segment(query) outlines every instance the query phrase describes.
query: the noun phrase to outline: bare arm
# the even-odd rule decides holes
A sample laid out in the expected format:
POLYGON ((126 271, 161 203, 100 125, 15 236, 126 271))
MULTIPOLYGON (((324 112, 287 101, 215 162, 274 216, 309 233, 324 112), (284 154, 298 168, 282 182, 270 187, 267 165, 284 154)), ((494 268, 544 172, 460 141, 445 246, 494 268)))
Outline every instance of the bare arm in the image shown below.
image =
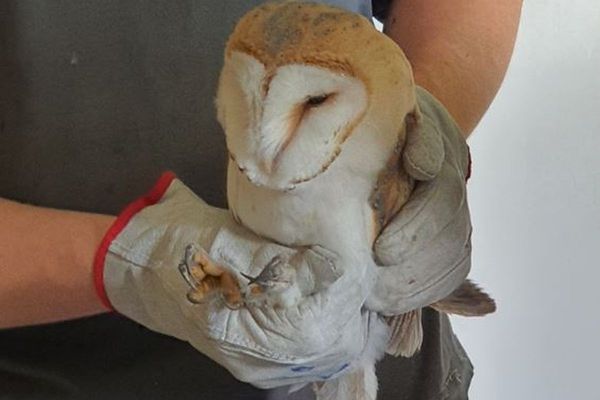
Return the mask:
POLYGON ((391 5, 384 27, 384 32, 399 44, 406 54, 412 65, 416 82, 434 94, 446 107, 453 116, 467 137, 471 133, 489 106, 497 92, 503 79, 511 57, 519 22, 522 0, 451 0, 423 0, 417 1, 395 0, 391 5))
POLYGON ((92 278, 92 263, 96 248, 115 217, 93 214, 56 210, 24 205, 0 198, 0 328, 12 327, 64 320, 98 313, 106 311, 96 296, 92 278))

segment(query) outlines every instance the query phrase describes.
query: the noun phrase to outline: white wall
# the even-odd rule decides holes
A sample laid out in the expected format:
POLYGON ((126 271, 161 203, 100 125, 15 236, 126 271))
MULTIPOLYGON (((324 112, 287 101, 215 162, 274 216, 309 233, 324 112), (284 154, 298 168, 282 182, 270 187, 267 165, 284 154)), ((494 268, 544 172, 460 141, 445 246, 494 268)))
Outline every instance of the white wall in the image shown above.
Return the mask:
POLYGON ((600 400, 600 0, 530 0, 525 2, 515 54, 504 84, 494 103, 470 140, 474 164, 473 176, 468 187, 474 227, 473 242, 474 247, 472 276, 494 295, 500 307, 496 315, 482 319, 454 319, 455 330, 471 357, 476 369, 470 396, 476 400, 577 400, 600 400))

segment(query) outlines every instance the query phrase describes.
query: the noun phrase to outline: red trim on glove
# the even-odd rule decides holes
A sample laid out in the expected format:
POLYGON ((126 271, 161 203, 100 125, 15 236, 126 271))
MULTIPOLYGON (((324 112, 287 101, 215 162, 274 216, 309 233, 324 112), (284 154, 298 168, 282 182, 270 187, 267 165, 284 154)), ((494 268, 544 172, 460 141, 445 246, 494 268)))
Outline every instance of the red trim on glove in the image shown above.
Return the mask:
POLYGON ((112 242, 127 225, 132 218, 140 211, 146 207, 155 204, 160 201, 166 191, 176 176, 173 172, 169 171, 162 174, 151 190, 147 194, 131 203, 123 210, 108 230, 101 242, 96 252, 94 260, 93 271, 94 284, 98 295, 103 304, 109 309, 114 311, 114 308, 110 302, 105 289, 104 282, 104 269, 106 254, 112 242))

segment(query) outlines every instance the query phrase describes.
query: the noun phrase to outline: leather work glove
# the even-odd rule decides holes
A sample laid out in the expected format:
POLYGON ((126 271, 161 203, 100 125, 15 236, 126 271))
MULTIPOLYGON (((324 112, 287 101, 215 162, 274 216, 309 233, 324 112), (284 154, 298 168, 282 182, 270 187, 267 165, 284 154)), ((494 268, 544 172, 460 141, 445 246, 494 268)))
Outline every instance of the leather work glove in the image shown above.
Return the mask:
POLYGON ((171 174, 165 174, 149 194, 128 207, 109 230, 96 255, 95 280, 97 290, 106 305, 152 330, 189 342, 194 347, 227 369, 238 379, 262 388, 302 384, 336 377, 358 360, 369 339, 370 328, 376 317, 376 313, 360 310, 367 293, 361 298, 344 283, 344 290, 334 290, 337 282, 344 282, 335 266, 336 256, 320 248, 296 250, 268 242, 238 225, 226 210, 209 206, 171 174), (197 251, 224 265, 231 266, 228 275, 242 287, 248 287, 244 274, 255 277, 272 258, 284 255, 295 262, 299 271, 304 271, 315 283, 313 293, 291 307, 260 307, 249 304, 233 308, 227 296, 217 290, 201 299, 196 298, 195 285, 203 285, 193 273, 193 251, 197 251))
POLYGON ((471 264, 471 225, 466 193, 466 182, 470 173, 470 159, 468 147, 460 129, 441 103, 423 88, 417 87, 417 100, 422 116, 422 134, 427 134, 430 141, 438 141, 439 145, 429 145, 425 147, 427 157, 433 160, 439 158, 441 164, 435 176, 425 177, 418 182, 409 200, 384 230, 375 243, 375 252, 379 264, 377 282, 366 303, 368 308, 386 315, 396 315, 429 305, 447 296, 463 282, 469 272, 471 264))

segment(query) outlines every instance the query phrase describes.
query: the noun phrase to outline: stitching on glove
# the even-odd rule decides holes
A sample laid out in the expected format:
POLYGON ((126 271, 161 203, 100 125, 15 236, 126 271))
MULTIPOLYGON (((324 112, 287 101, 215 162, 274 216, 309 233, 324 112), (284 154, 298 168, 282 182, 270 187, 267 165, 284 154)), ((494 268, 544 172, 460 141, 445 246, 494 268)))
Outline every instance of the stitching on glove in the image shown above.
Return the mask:
POLYGON ((140 253, 136 253, 134 248, 122 244, 118 242, 112 242, 109 248, 108 253, 112 254, 132 264, 137 267, 145 267, 152 268, 150 261, 147 255, 144 255, 140 253), (143 257, 143 260, 139 259, 143 257))
POLYGON ((300 359, 295 356, 284 355, 265 348, 237 334, 229 333, 228 339, 225 339, 226 335, 224 330, 212 326, 208 327, 208 331, 219 338, 213 337, 212 339, 223 343, 227 347, 233 348, 235 350, 254 354, 255 355, 268 361, 276 360, 281 361, 287 361, 296 362, 300 359))
MULTIPOLYGON (((437 174, 427 171, 419 167, 410 156, 408 151, 404 156, 406 160, 410 165, 413 168, 421 173, 426 176, 428 180, 434 179, 437 174)), ((434 129, 437 136, 441 138, 443 136, 440 132, 433 119, 424 113, 422 115, 423 120, 427 120, 428 124, 434 129)), ((444 144, 443 146, 444 151, 446 151, 444 144)), ((423 125, 425 125, 425 121, 423 121, 423 125)), ((442 142, 443 144, 443 139, 442 142)), ((443 165, 443 160, 442 163, 443 165)))
POLYGON ((424 175, 427 179, 432 179, 436 176, 433 173, 426 171, 423 169, 417 166, 411 158, 407 153, 406 158, 406 159, 412 168, 418 171, 424 175))

